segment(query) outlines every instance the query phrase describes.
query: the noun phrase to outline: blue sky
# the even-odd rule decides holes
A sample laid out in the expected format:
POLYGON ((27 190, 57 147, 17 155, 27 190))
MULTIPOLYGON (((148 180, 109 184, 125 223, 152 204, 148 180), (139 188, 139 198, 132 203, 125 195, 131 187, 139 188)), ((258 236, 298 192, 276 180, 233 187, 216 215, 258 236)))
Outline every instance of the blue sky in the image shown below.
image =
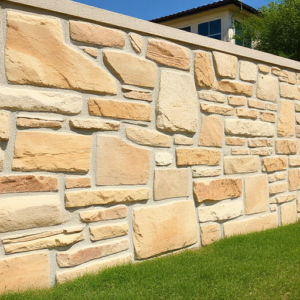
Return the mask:
MULTIPOLYGON (((212 3, 217 0, 125 0, 75 0, 78 2, 111 11, 135 17, 140 19, 149 20, 181 11, 204 5, 212 3)), ((268 4, 269 0, 245 0, 243 2, 257 9, 257 8, 268 4)))

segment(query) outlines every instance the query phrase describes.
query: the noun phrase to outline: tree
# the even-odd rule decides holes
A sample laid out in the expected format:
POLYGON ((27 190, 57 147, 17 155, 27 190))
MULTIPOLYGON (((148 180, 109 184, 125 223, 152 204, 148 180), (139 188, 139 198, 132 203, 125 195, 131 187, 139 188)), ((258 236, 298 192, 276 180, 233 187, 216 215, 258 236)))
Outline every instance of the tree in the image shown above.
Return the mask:
POLYGON ((295 60, 300 61, 300 0, 278 0, 274 2, 269 2, 267 6, 262 6, 258 11, 258 15, 252 15, 240 22, 239 33, 234 36, 237 41, 237 44, 247 44, 251 39, 253 48, 262 51, 288 58, 295 60))

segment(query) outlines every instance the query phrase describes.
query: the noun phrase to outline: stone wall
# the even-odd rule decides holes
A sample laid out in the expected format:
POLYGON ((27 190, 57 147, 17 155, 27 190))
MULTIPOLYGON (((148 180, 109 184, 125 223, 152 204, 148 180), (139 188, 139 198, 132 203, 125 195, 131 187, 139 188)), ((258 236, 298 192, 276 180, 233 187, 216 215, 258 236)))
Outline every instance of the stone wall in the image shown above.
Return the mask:
MULTIPOLYGON (((297 221, 297 209, 300 186, 300 157, 299 153, 300 119, 300 70, 282 66, 283 61, 288 66, 293 62, 270 56, 268 63, 254 59, 258 51, 246 50, 253 54, 246 57, 209 49, 196 44, 159 38, 136 28, 136 32, 123 28, 115 28, 113 21, 110 26, 53 11, 41 10, 32 6, 15 5, 15 1, 1 1, 1 35, 0 114, 0 292, 46 287, 115 265, 139 261, 183 249, 208 245, 224 237, 268 229, 297 221)), ((244 52, 242 47, 232 46, 235 52, 244 52)), ((70 10, 75 4, 69 2, 70 10)), ((179 30, 168 29, 172 33, 179 30)))

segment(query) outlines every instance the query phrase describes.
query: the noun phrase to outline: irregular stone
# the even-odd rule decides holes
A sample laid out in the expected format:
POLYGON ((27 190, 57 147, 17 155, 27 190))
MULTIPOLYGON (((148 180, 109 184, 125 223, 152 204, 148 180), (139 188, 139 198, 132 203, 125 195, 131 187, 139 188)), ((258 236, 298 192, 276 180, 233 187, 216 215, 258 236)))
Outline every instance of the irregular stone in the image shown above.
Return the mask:
POLYGON ((152 38, 148 38, 148 46, 147 50, 146 57, 160 64, 181 69, 186 70, 190 70, 190 50, 187 48, 178 45, 174 43, 169 42, 152 38))
POLYGON ((260 160, 258 156, 239 156, 241 157, 235 156, 228 156, 224 157, 224 170, 225 174, 233 174, 246 173, 250 173, 257 172, 260 168, 260 160))
POLYGON ((274 144, 272 140, 264 139, 250 139, 252 140, 248 140, 248 147, 252 148, 263 147, 273 147, 273 143, 274 144))
POLYGON ((84 52, 85 52, 91 56, 95 58, 97 58, 98 54, 98 49, 86 47, 82 48, 84 52))
POLYGON ((278 99, 279 91, 278 79, 274 77, 270 76, 260 75, 258 77, 257 92, 256 94, 258 99, 265 100, 270 102, 274 102, 276 103, 278 99))
POLYGON ((50 287, 50 272, 49 255, 44 252, 42 253, 38 253, 26 255, 9 257, 5 257, 0 259, 0 293, 6 293, 10 291, 16 292, 34 288, 37 289, 47 288, 50 287))
POLYGON ((239 217, 239 216, 243 215, 244 206, 243 201, 239 200, 237 201, 232 201, 224 203, 222 202, 208 206, 200 207, 198 208, 198 212, 199 222, 221 221, 227 220, 239 217))
POLYGON ((300 190, 300 169, 290 169, 289 172, 289 190, 292 191, 300 190))
POLYGON ((280 96, 283 98, 285 98, 293 100, 300 100, 300 92, 297 86, 281 83, 280 84, 280 96))
POLYGON ((150 61, 132 54, 120 51, 110 50, 103 50, 103 57, 104 63, 109 70, 124 84, 132 85, 137 86, 149 88, 154 88, 156 83, 157 69, 156 64, 150 61))
POLYGON ((271 148, 261 148, 259 149, 251 149, 249 152, 250 155, 268 156, 272 155, 273 153, 273 149, 271 148))
POLYGON ((280 193, 283 193, 287 191, 287 183, 285 182, 278 182, 278 183, 276 182, 269 186, 269 192, 270 196, 280 193))
POLYGON ((9 82, 16 84, 25 84, 58 88, 70 89, 101 94, 106 94, 113 95, 117 94, 117 86, 114 78, 105 70, 99 67, 97 63, 91 60, 81 53, 73 46, 66 44, 63 35, 63 27, 60 19, 56 18, 39 15, 26 14, 10 11, 8 14, 7 23, 8 27, 7 31, 6 50, 6 74, 9 82), (54 54, 59 53, 59 55, 54 54))
POLYGON ((147 104, 125 102, 113 100, 106 100, 94 98, 89 98, 88 104, 89 114, 93 116, 110 117, 112 118, 123 119, 141 121, 151 121, 151 106, 147 104))
POLYGON ((125 141, 118 137, 112 136, 97 136, 97 174, 96 185, 126 185, 147 184, 150 176, 150 151, 133 145, 125 141))
POLYGON ((296 112, 300 112, 300 102, 294 101, 295 106, 295 110, 296 112))
POLYGON ((37 192, 53 192, 58 191, 58 182, 57 178, 47 176, 27 175, 10 175, 8 176, 0 176, 0 194, 9 193, 37 192))
POLYGON ((171 154, 167 152, 156 152, 155 155, 155 161, 157 166, 167 166, 173 163, 173 158, 172 154, 171 154))
POLYGON ((262 161, 262 171, 265 172, 269 173, 279 171, 288 169, 287 168, 287 157, 285 156, 276 156, 278 157, 263 158, 262 161))
POLYGON ((176 151, 176 155, 177 165, 180 166, 206 165, 218 165, 220 164, 221 156, 221 152, 218 150, 199 149, 187 148, 177 148, 176 151))
POLYGON ((261 113, 260 117, 261 121, 269 122, 274 123, 276 122, 276 114, 272 113, 264 112, 265 113, 261 113))
POLYGON ((157 128, 158 128, 164 131, 179 132, 196 132, 198 120, 198 115, 199 109, 197 95, 193 78, 189 74, 176 72, 169 70, 162 70, 161 73, 160 87, 157 108, 157 128))
POLYGON ((281 205, 280 213, 281 225, 286 225, 291 224, 297 222, 297 210, 296 201, 295 201, 281 205))
POLYGON ((0 148, 0 172, 3 171, 4 161, 4 150, 3 152, 0 148))
POLYGON ((227 137, 226 138, 226 142, 225 140, 226 145, 237 146, 241 146, 245 145, 245 141, 246 143, 245 139, 241 138, 227 137))
POLYGON ((204 100, 212 102, 223 103, 225 102, 225 96, 221 94, 208 92, 199 91, 198 94, 198 98, 199 96, 200 100, 204 100))
POLYGON ((175 145, 193 145, 194 141, 193 138, 190 138, 183 135, 178 134, 176 135, 175 136, 174 141, 175 145))
POLYGON ((67 208, 76 207, 82 207, 96 205, 114 204, 130 202, 144 201, 149 199, 149 189, 141 189, 131 189, 101 190, 90 190, 71 192, 66 192, 65 197, 65 204, 67 208))
POLYGON ((242 180, 234 178, 227 178, 223 179, 203 180, 194 182, 194 193, 196 197, 197 202, 202 202, 207 200, 216 201, 233 198, 239 198, 242 194, 242 180))
POLYGON ((277 196, 273 198, 270 199, 270 203, 279 204, 291 201, 291 200, 295 200, 297 198, 296 194, 290 194, 286 195, 283 195, 277 196))
POLYGON ((129 36, 132 47, 136 53, 141 53, 143 45, 143 38, 142 36, 135 33, 129 33, 129 36))
POLYGON ((50 118, 41 116, 29 115, 20 113, 17 117, 17 126, 21 127, 30 128, 61 128, 64 120, 61 118, 50 118))
POLYGON ((257 119, 258 117, 258 111, 254 110, 246 109, 236 109, 236 115, 241 118, 253 119, 257 119))
POLYGON ((91 177, 66 177, 65 182, 65 188, 67 189, 76 188, 80 188, 91 187, 91 177))
POLYGON ((296 154, 299 146, 298 141, 294 140, 276 140, 275 142, 275 146, 276 154, 288 154, 288 155, 292 154, 296 154))
POLYGON ((193 167, 192 170, 192 174, 193 178, 204 177, 213 177, 222 175, 222 169, 218 168, 209 168, 197 167, 193 167))
POLYGON ((201 238, 201 244, 204 246, 206 246, 220 239, 220 229, 219 227, 220 225, 216 223, 212 224, 208 224, 202 225, 200 226, 201 238))
POLYGON ((221 92, 226 93, 237 95, 249 96, 249 97, 253 95, 253 86, 251 85, 238 82, 234 81, 222 80, 224 81, 219 81, 215 82, 214 87, 217 90, 221 92))
POLYGON ((102 221, 118 219, 122 219, 127 217, 127 207, 124 205, 121 205, 110 208, 93 210, 92 210, 80 212, 80 217, 81 221, 86 223, 102 221))
POLYGON ((106 46, 119 48, 123 48, 125 45, 125 33, 119 30, 109 28, 94 24, 78 21, 71 21, 69 22, 70 26, 70 35, 71 39, 80 42, 88 44, 92 44, 102 46, 106 46))
POLYGON ((247 101, 247 98, 242 96, 228 96, 228 104, 234 106, 242 106, 246 105, 247 101))
POLYGON ((258 68, 259 72, 263 73, 264 74, 268 74, 270 71, 270 67, 266 66, 267 65, 258 64, 258 68))
POLYGON ((230 116, 234 115, 234 108, 233 108, 229 106, 221 106, 204 103, 201 103, 201 111, 207 113, 212 113, 226 116, 230 116))
POLYGON ((219 52, 213 51, 213 56, 215 65, 216 75, 219 77, 235 79, 236 78, 237 70, 237 61, 238 63, 237 57, 219 52))
POLYGON ((197 241, 197 223, 193 201, 184 200, 157 206, 151 206, 133 209, 133 240, 135 252, 135 257, 138 259, 143 259, 174 250, 183 248, 196 243, 197 241))
POLYGON ((13 170, 28 171, 42 170, 47 171, 52 171, 56 172, 60 171, 69 172, 87 172, 90 167, 90 162, 92 137, 75 134, 44 132, 25 132, 17 132, 13 162, 12 167, 13 170))
POLYGON ((127 86, 122 86, 123 97, 136 100, 141 100, 145 101, 152 102, 153 98, 153 93, 146 90, 140 90, 127 86))
POLYGON ((286 178, 286 174, 285 172, 281 172, 279 173, 275 173, 268 176, 269 183, 275 182, 276 181, 285 180, 286 178))
POLYGON ((274 75, 278 77, 279 77, 280 81, 286 81, 287 83, 288 79, 288 75, 286 71, 284 71, 277 67, 272 67, 271 72, 274 75))
POLYGON ((89 228, 91 236, 91 240, 94 241, 102 240, 116 237, 123 236, 128 234, 128 224, 126 223, 116 223, 118 224, 103 225, 97 226, 93 226, 89 228))
POLYGON ((277 133, 278 137, 291 137, 295 136, 295 115, 294 111, 293 102, 291 101, 285 100, 281 100, 280 107, 279 115, 278 118, 278 122, 277 133))
POLYGON ((254 137, 273 137, 275 133, 275 129, 273 125, 268 123, 256 121, 249 120, 231 119, 226 119, 225 122, 225 131, 227 134, 239 136, 254 137))
POLYGON ((91 118, 73 118, 69 120, 69 122, 70 126, 74 128, 81 129, 101 131, 118 131, 120 127, 120 122, 116 121, 108 120, 102 120, 91 118))
MULTIPOLYGON (((10 113, 6 111, 0 111, 0 140, 9 140, 10 136, 10 113)), ((0 96, 1 98, 1 94, 0 96)))
POLYGON ((277 104, 269 103, 268 102, 267 107, 269 110, 277 112, 278 106, 277 104))
POLYGON ((63 222, 62 214, 60 210, 60 199, 58 195, 38 195, 36 196, 8 197, 0 203, 0 232, 7 232, 19 230, 23 230, 33 228, 52 226, 60 224, 63 222))
POLYGON ((249 150, 250 149, 244 148, 232 148, 231 151, 231 155, 248 155, 250 153, 249 150))
POLYGON ((268 179, 267 175, 257 175, 255 176, 246 176, 245 179, 245 214, 252 214, 264 212, 268 210, 269 199, 268 190, 268 179))
POLYGON ((154 181, 154 200, 160 200, 174 198, 184 197, 188 197, 189 193, 189 169, 167 169, 163 170, 161 169, 159 170, 155 170, 154 181))
POLYGON ((300 114, 296 114, 296 122, 299 126, 300 122, 300 114))
POLYGON ((288 84, 293 84, 293 85, 297 83, 297 78, 295 73, 293 72, 286 71, 287 75, 288 75, 287 79, 285 78, 279 78, 280 81, 284 81, 290 83, 288 84))
POLYGON ((267 108, 267 103, 264 103, 264 102, 252 99, 248 99, 248 105, 250 108, 254 108, 263 110, 267 108))
MULTIPOLYGON (((202 51, 196 51, 194 52, 195 56, 195 75, 196 83, 199 87, 204 88, 212 88, 214 83, 214 73, 210 53, 202 51)), ((219 96, 215 99, 222 99, 222 96, 219 96)), ((213 101, 216 102, 222 102, 220 101, 213 101)), ((201 99, 200 95, 199 96, 201 99)))
POLYGON ((296 156, 289 156, 289 166, 292 167, 300 167, 300 156, 298 155, 296 156))
POLYGON ((257 65, 254 63, 246 61, 240 61, 240 69, 239 67, 240 75, 240 79, 244 81, 252 82, 256 82, 257 80, 257 65))
POLYGON ((199 145, 206 146, 217 147, 222 148, 223 144, 223 137, 224 127, 222 118, 218 116, 202 116, 201 128, 200 132, 199 145))

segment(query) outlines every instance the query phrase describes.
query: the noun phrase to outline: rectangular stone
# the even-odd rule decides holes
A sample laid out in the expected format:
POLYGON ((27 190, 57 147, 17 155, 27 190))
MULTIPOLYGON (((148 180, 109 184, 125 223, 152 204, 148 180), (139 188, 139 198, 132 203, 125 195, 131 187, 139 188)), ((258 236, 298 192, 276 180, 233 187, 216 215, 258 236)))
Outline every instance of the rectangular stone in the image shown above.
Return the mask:
POLYGON ((73 118, 69 120, 70 127, 78 129, 90 130, 97 131, 118 131, 120 127, 120 122, 118 121, 109 120, 105 120, 93 118, 73 118))
POLYGON ((201 121, 201 125, 199 141, 199 145, 211 147, 217 147, 222 148, 223 144, 224 127, 224 123, 221 117, 217 116, 202 116, 201 121))
POLYGON ((276 114, 272 113, 264 112, 265 113, 261 113, 260 117, 261 121, 269 122, 274 123, 276 122, 276 114))
POLYGON ((277 102, 279 93, 279 88, 278 79, 274 77, 270 76, 263 75, 259 75, 258 77, 257 92, 257 98, 267 101, 272 102, 277 102))
POLYGON ((122 219, 127 217, 127 207, 124 205, 120 205, 113 207, 109 208, 92 210, 84 211, 79 213, 81 221, 86 223, 102 221, 117 219, 122 219))
POLYGON ((65 182, 65 187, 66 189, 77 188, 82 188, 91 187, 91 177, 66 177, 65 182))
POLYGON ((204 177, 213 177, 222 175, 222 169, 220 168, 213 168, 197 167, 193 167, 192 170, 192 174, 193 178, 204 177))
POLYGON ((57 129, 62 127, 64 119, 60 118, 50 118, 42 116, 38 116, 20 113, 17 117, 17 126, 27 128, 53 128, 57 129))
POLYGON ((242 138, 228 137, 227 136, 225 141, 226 145, 235 146, 241 146, 245 145, 246 140, 242 138))
POLYGON ((262 170, 263 172, 267 172, 269 173, 279 171, 288 169, 287 168, 287 157, 285 156, 276 156, 278 157, 263 158, 262 161, 262 170))
POLYGON ((153 95, 151 91, 145 90, 137 89, 130 86, 125 86, 127 85, 123 86, 122 87, 123 96, 126 98, 137 100, 147 101, 148 102, 152 102, 153 98, 153 95))
POLYGON ((234 81, 223 80, 221 81, 217 81, 214 86, 216 90, 221 92, 235 95, 239 95, 251 97, 253 94, 253 86, 251 85, 238 82, 234 81))
POLYGON ((270 110, 276 112, 277 112, 278 108, 278 105, 277 104, 269 103, 267 105, 268 110, 270 110))
POLYGON ((286 195, 282 195, 276 196, 270 199, 270 203, 279 204, 287 202, 294 200, 296 200, 297 196, 296 194, 288 194, 286 195))
POLYGON ((188 148, 177 148, 176 151, 176 155, 177 165, 180 166, 206 165, 218 165, 220 164, 221 156, 221 152, 218 150, 212 150, 197 148, 198 149, 188 148))
POLYGON ((272 140, 264 139, 250 139, 252 140, 248 140, 248 146, 249 148, 266 147, 273 147, 273 143, 274 144, 272 140))
POLYGON ((296 154, 298 151, 299 146, 299 142, 296 140, 276 140, 275 142, 275 146, 276 154, 288 154, 286 155, 296 154))
POLYGON ((174 144, 177 145, 193 145, 194 141, 193 138, 190 138, 183 135, 177 134, 176 136, 175 134, 174 140, 174 144))
POLYGON ((300 167, 300 155, 297 155, 293 156, 289 156, 289 166, 292 167, 300 167))
POLYGON ((290 169, 288 173, 289 175, 289 190, 292 191, 300 190, 300 169, 290 169))
POLYGON ((283 193, 287 191, 287 183, 285 182, 278 182, 271 184, 269 187, 269 192, 270 196, 272 196, 276 194, 283 193))
POLYGON ((275 173, 268 176, 269 183, 270 183, 277 181, 284 180, 286 179, 286 172, 277 172, 279 173, 275 173))
POLYGON ((199 96, 200 100, 204 100, 212 102, 220 103, 224 103, 225 101, 225 96, 221 94, 217 93, 213 93, 209 92, 199 91, 198 94, 198 98, 199 96))
POLYGON ((277 137, 294 137, 295 135, 295 114, 293 102, 288 100, 281 100, 280 103, 280 109, 278 117, 277 137))
POLYGON ((297 221, 297 210, 296 201, 292 201, 292 202, 281 205, 280 212, 281 225, 286 225, 294 223, 297 221))
POLYGON ((233 147, 235 148, 231 148, 231 155, 248 155, 250 153, 248 148, 238 147, 233 147))
POLYGON ((0 140, 9 140, 10 136, 10 112, 4 111, 0 111, 0 140))
POLYGON ((103 240, 117 237, 127 235, 129 230, 128 225, 127 223, 115 223, 117 224, 101 225, 95 226, 91 226, 89 229, 91 237, 91 240, 94 241, 103 240))
POLYGON ((242 96, 228 96, 228 104, 234 106, 242 106, 246 105, 247 101, 247 98, 242 96))
POLYGON ((0 172, 4 171, 3 170, 4 162, 4 151, 2 151, 1 147, 0 149, 0 172))
POLYGON ((234 115, 234 108, 233 108, 229 106, 222 106, 210 104, 204 103, 202 103, 200 104, 201 108, 201 112, 208 113, 217 114, 226 116, 230 116, 234 115))
POLYGON ((236 115, 241 118, 252 119, 254 120, 258 118, 258 111, 254 110, 246 109, 236 109, 236 115))
POLYGON ((259 73, 260 72, 264 74, 268 74, 270 71, 270 67, 266 66, 267 65, 258 64, 259 73))
POLYGON ((273 154, 273 148, 260 148, 258 149, 250 149, 250 150, 249 154, 254 155, 265 156, 269 156, 273 154))
POLYGON ((200 230, 201 242, 202 246, 206 246, 220 239, 220 225, 216 223, 212 224, 205 224, 200 226, 200 230))
POLYGON ((280 83, 280 94, 282 98, 285 98, 295 100, 300 100, 300 92, 297 86, 287 84, 283 83, 280 83))
POLYGON ((249 108, 254 108, 262 110, 265 110, 267 106, 267 103, 257 100, 252 99, 248 99, 248 104, 249 108))
POLYGON ((260 168, 260 160, 258 156, 227 156, 225 157, 224 158, 224 170, 225 174, 250 173, 257 172, 260 168))

